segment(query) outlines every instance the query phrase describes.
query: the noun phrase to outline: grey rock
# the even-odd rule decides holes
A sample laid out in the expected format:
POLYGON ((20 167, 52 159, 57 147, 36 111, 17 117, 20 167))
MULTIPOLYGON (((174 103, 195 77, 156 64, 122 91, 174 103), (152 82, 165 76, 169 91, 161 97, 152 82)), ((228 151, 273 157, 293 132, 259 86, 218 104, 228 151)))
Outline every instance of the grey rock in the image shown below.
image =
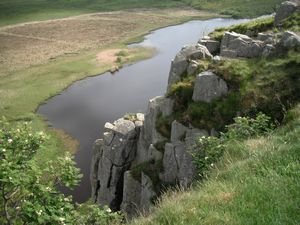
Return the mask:
POLYGON ((284 32, 281 39, 279 44, 284 47, 288 49, 290 49, 295 48, 300 46, 300 37, 296 34, 295 33, 290 31, 285 31, 287 32, 284 32))
POLYGON ((196 145, 197 142, 200 137, 205 137, 209 136, 209 132, 203 129, 191 128, 188 130, 187 131, 185 141, 186 145, 188 149, 192 149, 192 147, 196 145))
POLYGON ((147 157, 148 161, 151 160, 159 161, 160 160, 164 157, 163 156, 162 152, 158 151, 153 145, 154 144, 150 144, 148 152, 148 156, 147 157))
POLYGON ((212 56, 206 47, 202 45, 198 44, 194 45, 191 45, 183 47, 180 52, 176 55, 175 59, 172 61, 168 81, 168 86, 167 90, 170 90, 171 86, 171 85, 180 80, 181 77, 183 73, 187 70, 188 66, 190 60, 195 60, 199 59, 212 58, 212 56))
POLYGON ((202 40, 198 42, 200 44, 206 46, 206 47, 211 54, 216 54, 220 49, 220 42, 215 40, 206 39, 202 39, 202 40))
POLYGON ((228 90, 228 88, 226 82, 213 73, 209 71, 206 71, 199 74, 196 79, 192 98, 194 101, 198 101, 211 102, 214 98, 222 96, 227 94, 228 90))
POLYGON ((209 134, 206 130, 202 130, 195 128, 191 127, 187 127, 181 124, 176 121, 173 121, 172 126, 171 139, 172 143, 166 143, 165 148, 163 159, 163 167, 164 169, 160 176, 163 182, 172 184, 177 183, 181 188, 185 188, 189 186, 193 180, 196 174, 196 169, 193 163, 193 159, 190 152, 195 151, 194 146, 199 138, 203 136, 208 136, 209 134))
POLYGON ((149 157, 149 145, 157 143, 166 140, 166 138, 161 135, 156 129, 156 122, 157 118, 161 113, 164 117, 170 115, 173 111, 173 107, 174 101, 168 98, 166 98, 161 96, 150 100, 148 107, 148 109, 145 115, 145 118, 144 125, 141 129, 139 139, 137 145, 137 153, 134 164, 136 165, 149 160, 148 155, 149 157))
POLYGON ((217 63, 221 61, 222 60, 220 56, 216 55, 218 56, 214 56, 212 60, 213 60, 213 63, 217 63))
POLYGON ((155 196, 156 196, 156 191, 155 193, 153 183, 152 181, 146 174, 142 173, 141 184, 141 200, 140 202, 141 208, 143 212, 144 213, 148 212, 148 211, 153 204, 152 201, 155 196))
POLYGON ((257 40, 264 42, 266 44, 275 44, 276 42, 277 37, 276 34, 270 33, 258 33, 257 38, 257 40))
POLYGON ((145 119, 145 117, 143 113, 138 113, 136 114, 137 120, 138 120, 143 122, 145 119))
POLYGON ((193 75, 196 71, 197 70, 199 65, 196 61, 192 60, 189 64, 187 69, 187 73, 188 77, 189 75, 193 75))
POLYGON ((188 129, 188 128, 183 125, 175 120, 172 122, 171 129, 171 142, 174 143, 179 141, 180 142, 184 141, 185 136, 186 138, 186 133, 188 129))
POLYGON ((245 57, 250 58, 257 57, 261 55, 265 44, 261 41, 252 39, 246 35, 238 34, 234 32, 226 32, 223 37, 222 39, 221 46, 221 51, 220 55, 226 57, 245 57))
POLYGON ((262 53, 262 57, 267 57, 272 56, 275 50, 275 47, 273 45, 269 44, 267 44, 264 48, 262 53))
POLYGON ((137 142, 140 130, 136 127, 134 122, 120 118, 113 123, 105 123, 105 132, 103 136, 103 140, 98 141, 95 143, 94 152, 92 159, 92 170, 91 174, 92 190, 92 198, 97 201, 101 205, 108 205, 110 208, 115 209, 119 208, 120 204, 120 199, 122 199, 122 194, 119 190, 120 182, 122 182, 124 172, 129 169, 135 157, 137 148, 137 142))
POLYGON ((141 183, 140 183, 133 178, 130 171, 126 171, 124 174, 123 198, 123 200, 121 206, 122 211, 126 213, 127 219, 129 219, 130 220, 133 216, 138 214, 138 212, 140 212, 141 203, 142 187, 141 183))
POLYGON ((288 18, 291 14, 297 10, 297 7, 299 7, 299 3, 296 2, 298 1, 284 1, 277 10, 276 13, 275 18, 275 22, 274 20, 275 26, 281 25, 280 24, 284 19, 288 18))
POLYGON ((91 169, 90 178, 92 190, 91 193, 91 197, 94 202, 97 200, 98 182, 98 175, 99 161, 102 155, 102 148, 101 148, 104 143, 102 139, 99 139, 95 141, 93 148, 92 154, 91 169))

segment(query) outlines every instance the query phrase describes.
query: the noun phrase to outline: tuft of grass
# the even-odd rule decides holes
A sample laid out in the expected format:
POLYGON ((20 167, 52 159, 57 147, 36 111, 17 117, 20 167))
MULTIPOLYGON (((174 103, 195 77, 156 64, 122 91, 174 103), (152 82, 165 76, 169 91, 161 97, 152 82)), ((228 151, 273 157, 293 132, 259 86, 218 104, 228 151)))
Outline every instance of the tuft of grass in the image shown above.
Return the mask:
POLYGON ((265 1, 257 0, 246 1, 236 0, 215 0, 211 1, 203 0, 182 0, 182 1, 195 8, 203 10, 207 10, 217 12, 223 14, 230 15, 235 18, 252 18, 256 17, 260 15, 264 15, 273 13, 278 5, 285 0, 263 0, 265 1))
POLYGON ((295 225, 299 223, 300 219, 299 209, 300 205, 300 197, 299 193, 300 185, 300 168, 299 163, 300 153, 299 149, 300 143, 300 105, 297 105, 290 113, 294 115, 293 120, 284 126, 279 128, 269 135, 249 139, 241 141, 234 140, 226 146, 223 157, 211 170, 209 178, 201 183, 195 185, 191 190, 186 192, 178 191, 171 191, 163 195, 158 204, 149 215, 138 218, 130 223, 135 225, 166 224, 260 224, 288 224, 295 225))
POLYGON ((242 34, 250 33, 254 36, 261 32, 265 32, 273 29, 274 25, 274 17, 268 17, 270 18, 265 18, 259 19, 249 22, 237 25, 234 25, 228 28, 217 28, 216 30, 209 34, 209 36, 216 40, 222 41, 221 40, 226 31, 234 32, 242 34))
POLYGON ((162 170, 163 169, 162 160, 154 161, 156 160, 150 160, 137 165, 135 167, 131 168, 131 173, 133 178, 138 181, 141 182, 141 174, 143 173, 148 176, 151 180, 154 188, 157 193, 159 192, 161 183, 159 176, 159 174, 162 170))
POLYGON ((291 30, 295 32, 299 32, 300 30, 300 16, 299 12, 296 12, 294 13, 289 17, 282 22, 282 28, 285 30, 291 30))

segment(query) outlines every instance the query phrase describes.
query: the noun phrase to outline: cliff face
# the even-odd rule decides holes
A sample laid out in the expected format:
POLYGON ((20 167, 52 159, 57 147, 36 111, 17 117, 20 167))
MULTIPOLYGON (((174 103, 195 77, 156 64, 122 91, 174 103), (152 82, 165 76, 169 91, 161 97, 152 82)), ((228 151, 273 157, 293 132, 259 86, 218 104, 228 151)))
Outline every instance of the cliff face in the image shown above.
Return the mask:
MULTIPOLYGON (((188 101, 197 104, 209 104, 216 100, 227 101, 227 96, 231 94, 233 86, 213 71, 202 66, 203 62, 208 62, 215 66, 228 58, 240 57, 244 58, 263 57, 271 57, 277 54, 281 54, 290 49, 300 50, 300 37, 291 31, 279 33, 261 33, 254 37, 227 31, 220 42, 204 36, 197 44, 183 47, 172 62, 166 96, 160 96, 150 100, 147 111, 145 115, 138 113, 119 119, 112 124, 106 122, 103 137, 95 142, 91 173, 92 191, 92 199, 101 205, 107 205, 114 210, 123 210, 129 218, 140 212, 146 212, 165 186, 178 185, 182 188, 186 188, 190 185, 197 174, 191 155, 193 151, 201 151, 201 149, 194 149, 193 147, 198 138, 204 136, 214 136, 218 135, 216 127, 208 126, 195 126, 190 122, 190 118, 183 118, 179 122, 174 115, 181 106, 179 101, 169 93, 174 92, 174 86, 179 82, 193 78, 191 88, 192 92, 189 96, 188 101), (169 120, 168 125, 165 129, 166 133, 161 127, 165 124, 160 121, 164 119, 169 120)), ((291 12, 296 11, 289 8, 286 3, 281 6, 291 12)), ((277 15, 276 24, 280 24, 280 20, 277 15)), ((278 9, 283 14, 283 8, 278 9)), ((241 113, 236 110, 235 115, 241 113)), ((221 115, 209 115, 212 117, 221 115)))

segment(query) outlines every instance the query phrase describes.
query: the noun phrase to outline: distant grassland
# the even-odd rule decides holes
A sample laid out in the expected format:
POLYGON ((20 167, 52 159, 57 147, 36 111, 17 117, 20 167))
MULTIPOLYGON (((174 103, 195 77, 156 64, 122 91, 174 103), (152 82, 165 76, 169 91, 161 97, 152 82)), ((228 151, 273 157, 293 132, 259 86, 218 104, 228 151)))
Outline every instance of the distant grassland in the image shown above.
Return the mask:
POLYGON ((111 11, 138 8, 160 8, 183 7, 192 7, 198 9, 207 10, 230 15, 237 17, 254 17, 259 15, 272 13, 277 4, 281 3, 284 0, 205 0, 1 0, 0 5, 0 26, 30 21, 42 20, 60 18, 87 13, 90 13, 102 11, 111 11))

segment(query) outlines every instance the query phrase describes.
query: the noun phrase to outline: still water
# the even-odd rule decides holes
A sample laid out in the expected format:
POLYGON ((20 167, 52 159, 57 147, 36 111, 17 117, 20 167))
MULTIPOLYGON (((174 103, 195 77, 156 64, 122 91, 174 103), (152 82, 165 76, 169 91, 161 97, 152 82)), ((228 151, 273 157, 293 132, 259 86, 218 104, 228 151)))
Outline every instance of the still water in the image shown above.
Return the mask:
POLYGON ((74 83, 64 91, 58 95, 53 97, 39 107, 37 113, 44 116, 52 127, 64 130, 71 136, 79 141, 80 145, 75 157, 76 162, 84 176, 80 185, 73 191, 62 189, 63 193, 73 195, 75 201, 80 203, 87 200, 90 196, 91 190, 89 176, 93 142, 102 136, 104 124, 108 121, 112 122, 127 113, 134 112, 145 112, 149 99, 159 95, 163 95, 166 89, 168 77, 171 61, 179 50, 185 45, 196 43, 200 37, 207 34, 218 27, 222 27, 247 21, 248 20, 223 19, 218 18, 202 21, 191 21, 186 23, 157 30, 146 36, 144 41, 138 44, 133 44, 136 46, 153 47, 157 49, 157 54, 151 58, 123 68, 118 72, 114 74, 108 73, 84 79, 74 83))

